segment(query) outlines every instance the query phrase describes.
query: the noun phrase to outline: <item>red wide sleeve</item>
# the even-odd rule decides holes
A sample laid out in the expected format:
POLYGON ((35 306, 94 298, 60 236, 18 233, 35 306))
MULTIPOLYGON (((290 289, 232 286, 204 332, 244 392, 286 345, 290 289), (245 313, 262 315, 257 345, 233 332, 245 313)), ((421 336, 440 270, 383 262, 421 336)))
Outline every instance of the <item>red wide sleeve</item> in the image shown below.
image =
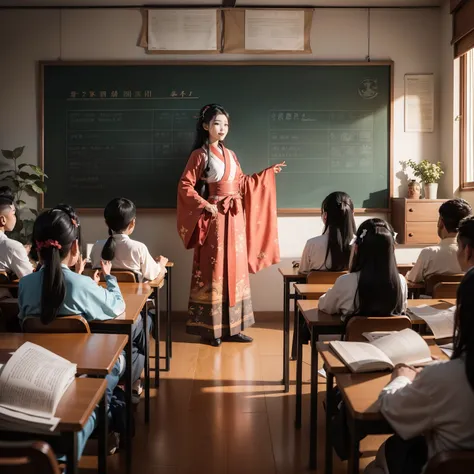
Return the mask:
POLYGON ((178 183, 177 214, 177 226, 178 232, 184 244, 187 249, 193 248, 202 245, 206 239, 212 214, 203 210, 207 202, 195 191, 195 186, 202 174, 205 164, 205 152, 199 149, 192 152, 185 169, 178 183))
POLYGON ((249 176, 243 175, 241 179, 241 190, 243 194, 246 223, 246 231, 249 272, 255 273, 280 261, 280 254, 278 237, 276 191, 276 185, 275 174, 273 168, 269 168, 256 174, 249 176))

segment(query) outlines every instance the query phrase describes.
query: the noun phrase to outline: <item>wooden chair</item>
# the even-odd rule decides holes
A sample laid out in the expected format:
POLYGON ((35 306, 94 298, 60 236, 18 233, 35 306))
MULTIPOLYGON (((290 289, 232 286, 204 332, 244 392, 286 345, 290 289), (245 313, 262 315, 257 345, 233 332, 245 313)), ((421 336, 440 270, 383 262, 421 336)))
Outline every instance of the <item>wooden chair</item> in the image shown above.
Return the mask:
POLYGON ((90 328, 86 319, 79 315, 72 315, 66 316, 59 317, 50 323, 46 325, 42 323, 39 317, 35 316, 27 316, 23 322, 23 331, 29 333, 91 333, 90 328))
POLYGON ((455 282, 460 283, 464 276, 464 274, 454 274, 450 275, 436 274, 428 277, 426 280, 425 292, 424 293, 431 296, 433 292, 435 285, 442 282, 455 282))
POLYGON ((412 326, 410 318, 407 316, 402 315, 400 316, 389 316, 373 317, 355 316, 350 319, 347 324, 345 334, 345 341, 368 342, 361 334, 365 332, 380 331, 399 331, 408 328, 412 326))
POLYGON ((60 474, 60 469, 54 453, 50 445, 42 441, 12 442, 2 442, 0 444, 0 472, 3 474, 34 474, 38 473, 45 474, 60 474))
MULTIPOLYGON (((138 279, 137 275, 133 271, 127 270, 112 269, 111 275, 115 276, 118 282, 126 282, 137 283, 138 279)), ((96 269, 86 268, 82 274, 90 277, 93 278, 96 269)), ((101 281, 105 281, 103 276, 101 273, 101 281)))
POLYGON ((459 282, 440 282, 435 285, 433 289, 432 295, 433 299, 452 298, 456 299, 459 282))
POLYGON ((423 474, 464 474, 472 472, 474 464, 474 451, 446 451, 438 454, 431 459, 426 466, 423 474))
POLYGON ((336 272, 322 271, 311 271, 307 276, 307 284, 334 284, 337 279, 341 276, 349 272, 346 271, 336 272))
POLYGON ((10 283, 10 278, 7 272, 5 271, 0 271, 0 283, 10 283))

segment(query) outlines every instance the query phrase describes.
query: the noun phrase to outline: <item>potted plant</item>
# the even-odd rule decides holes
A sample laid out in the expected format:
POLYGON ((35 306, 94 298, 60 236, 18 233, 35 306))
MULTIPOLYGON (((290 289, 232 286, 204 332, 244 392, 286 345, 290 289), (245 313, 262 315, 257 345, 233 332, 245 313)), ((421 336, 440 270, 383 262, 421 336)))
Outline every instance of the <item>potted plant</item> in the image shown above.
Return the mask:
POLYGON ((46 185, 43 180, 47 176, 40 167, 26 163, 17 163, 23 153, 25 146, 18 147, 13 150, 1 150, 3 156, 12 165, 10 169, 0 171, 0 179, 2 184, 9 186, 14 195, 17 212, 17 222, 14 230, 8 236, 25 244, 30 244, 34 220, 38 213, 36 209, 32 208, 27 208, 24 200, 25 194, 36 197, 46 191, 46 185))
POLYGON ((405 162, 406 166, 410 167, 413 171, 414 176, 420 179, 423 184, 424 196, 425 199, 436 199, 437 197, 438 183, 444 173, 441 166, 441 162, 433 163, 427 160, 423 160, 417 163, 410 159, 405 162))

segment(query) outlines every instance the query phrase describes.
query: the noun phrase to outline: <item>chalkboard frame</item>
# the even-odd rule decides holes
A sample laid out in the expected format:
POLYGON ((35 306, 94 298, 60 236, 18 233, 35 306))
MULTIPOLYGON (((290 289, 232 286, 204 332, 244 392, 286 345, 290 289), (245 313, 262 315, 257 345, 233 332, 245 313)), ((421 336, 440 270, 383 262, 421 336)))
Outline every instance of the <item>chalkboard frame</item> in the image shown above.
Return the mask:
MULTIPOLYGON (((389 136, 388 153, 389 157, 388 164, 389 168, 388 179, 388 192, 389 208, 356 208, 354 211, 356 215, 361 215, 383 213, 390 213, 393 194, 393 155, 394 91, 394 60, 360 61, 341 61, 337 60, 319 61, 294 61, 290 60, 282 61, 173 61, 135 60, 81 60, 77 61, 47 60, 38 61, 39 73, 38 95, 39 99, 39 149, 40 155, 39 160, 40 166, 44 171, 44 71, 47 66, 168 66, 254 66, 327 66, 335 67, 340 66, 372 67, 377 66, 388 66, 390 73, 389 136)), ((321 208, 278 208, 278 215, 321 215, 321 208)), ((150 213, 175 213, 177 209, 161 208, 140 208, 136 210, 142 214, 150 213)), ((98 214, 103 212, 102 208, 76 208, 82 213, 98 214)), ((43 193, 40 197, 40 203, 42 210, 44 207, 44 197, 43 193)))

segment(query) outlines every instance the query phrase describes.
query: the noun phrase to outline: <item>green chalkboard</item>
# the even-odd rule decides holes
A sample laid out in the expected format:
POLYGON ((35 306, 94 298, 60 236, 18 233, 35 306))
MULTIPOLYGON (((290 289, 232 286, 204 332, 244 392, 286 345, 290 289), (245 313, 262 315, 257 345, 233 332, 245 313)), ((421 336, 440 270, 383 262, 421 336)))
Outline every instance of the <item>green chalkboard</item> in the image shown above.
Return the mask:
POLYGON ((318 209, 324 197, 333 190, 343 190, 352 195, 356 208, 387 209, 390 193, 391 63, 303 64, 241 64, 97 63, 45 62, 41 64, 42 100, 43 166, 49 177, 44 206, 49 207, 59 202, 67 202, 78 208, 102 208, 112 196, 127 196, 143 208, 174 208, 176 204, 176 185, 190 153, 198 109, 208 102, 222 103, 232 116, 226 145, 235 151, 245 173, 250 174, 285 159, 289 166, 278 177, 278 208, 283 209, 318 209))

